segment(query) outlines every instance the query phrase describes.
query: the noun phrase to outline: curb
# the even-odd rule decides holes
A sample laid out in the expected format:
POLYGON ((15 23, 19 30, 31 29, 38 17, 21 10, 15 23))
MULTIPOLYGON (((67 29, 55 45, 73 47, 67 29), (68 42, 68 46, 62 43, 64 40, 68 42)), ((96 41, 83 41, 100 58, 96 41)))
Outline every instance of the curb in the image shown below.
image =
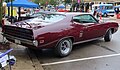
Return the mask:
POLYGON ((41 64, 40 63, 40 62, 37 57, 36 57, 34 52, 27 49, 27 52, 35 68, 35 70, 44 70, 41 64))

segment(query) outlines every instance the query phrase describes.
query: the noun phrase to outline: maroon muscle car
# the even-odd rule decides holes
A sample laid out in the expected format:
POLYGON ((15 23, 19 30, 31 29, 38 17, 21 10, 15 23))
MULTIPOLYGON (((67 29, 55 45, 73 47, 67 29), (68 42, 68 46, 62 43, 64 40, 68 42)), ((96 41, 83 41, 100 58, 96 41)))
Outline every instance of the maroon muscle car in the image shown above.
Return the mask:
POLYGON ((118 23, 114 22, 110 22, 102 23, 104 22, 99 22, 99 20, 95 19, 91 14, 87 13, 79 13, 73 12, 75 13, 70 12, 66 13, 65 12, 61 13, 55 12, 57 13, 45 13, 35 18, 30 19, 19 22, 17 22, 13 24, 9 25, 5 25, 3 28, 3 35, 8 41, 15 42, 15 43, 23 45, 29 48, 37 49, 54 48, 55 50, 56 54, 62 57, 69 55, 71 51, 74 44, 76 44, 81 43, 98 39, 103 38, 107 42, 111 40, 112 36, 112 34, 116 32, 118 29, 118 23))

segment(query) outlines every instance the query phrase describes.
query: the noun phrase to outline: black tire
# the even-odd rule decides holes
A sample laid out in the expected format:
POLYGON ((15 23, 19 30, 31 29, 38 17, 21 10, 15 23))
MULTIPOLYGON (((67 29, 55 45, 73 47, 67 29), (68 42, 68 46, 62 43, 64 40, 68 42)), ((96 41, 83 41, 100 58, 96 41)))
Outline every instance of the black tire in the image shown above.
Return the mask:
POLYGON ((114 17, 114 15, 111 15, 111 17, 114 17))
POLYGON ((105 13, 104 16, 105 17, 109 16, 105 13))
POLYGON ((111 41, 112 37, 112 31, 110 30, 109 29, 104 37, 105 42, 107 42, 111 41))
POLYGON ((72 43, 71 39, 64 39, 60 41, 55 48, 55 53, 58 55, 56 56, 64 57, 70 54, 70 53, 72 49, 72 43))

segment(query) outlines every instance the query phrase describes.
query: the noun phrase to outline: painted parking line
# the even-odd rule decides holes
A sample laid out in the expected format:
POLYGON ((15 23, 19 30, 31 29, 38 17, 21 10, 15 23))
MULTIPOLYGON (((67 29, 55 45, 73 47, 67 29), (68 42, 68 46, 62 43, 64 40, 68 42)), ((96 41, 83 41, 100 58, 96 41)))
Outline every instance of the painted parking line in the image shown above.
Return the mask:
POLYGON ((40 65, 44 66, 52 65, 61 64, 68 63, 80 61, 91 60, 95 59, 106 58, 111 57, 120 56, 120 52, 119 54, 114 54, 108 55, 98 56, 85 58, 77 59, 69 60, 56 62, 50 63, 46 63, 40 65))

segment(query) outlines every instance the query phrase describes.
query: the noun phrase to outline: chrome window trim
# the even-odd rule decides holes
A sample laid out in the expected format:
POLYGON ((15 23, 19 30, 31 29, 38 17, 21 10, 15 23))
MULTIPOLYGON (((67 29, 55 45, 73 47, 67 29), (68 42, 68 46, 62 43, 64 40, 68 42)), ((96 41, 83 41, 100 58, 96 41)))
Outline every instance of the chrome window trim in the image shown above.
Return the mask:
POLYGON ((81 41, 73 43, 73 45, 79 44, 82 43, 91 41, 103 38, 104 37, 100 37, 92 39, 81 41))

